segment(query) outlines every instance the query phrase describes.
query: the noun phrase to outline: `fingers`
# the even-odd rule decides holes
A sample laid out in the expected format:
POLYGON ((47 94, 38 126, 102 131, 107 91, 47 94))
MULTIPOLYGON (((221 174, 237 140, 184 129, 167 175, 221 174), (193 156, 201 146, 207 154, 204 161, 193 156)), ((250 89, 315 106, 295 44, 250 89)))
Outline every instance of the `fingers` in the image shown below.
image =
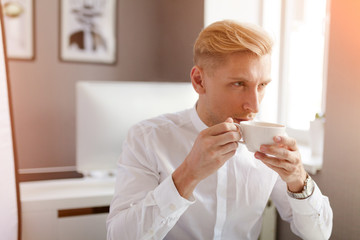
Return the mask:
POLYGON ((234 122, 232 118, 230 117, 226 119, 225 122, 232 123, 234 122))
POLYGON ((230 131, 217 136, 213 137, 215 142, 218 144, 216 145, 224 145, 232 142, 236 142, 237 143, 241 138, 241 136, 239 132, 230 131))
POLYGON ((237 142, 231 142, 221 146, 221 151, 222 155, 233 154, 231 155, 235 154, 236 150, 237 150, 238 144, 237 142))
POLYGON ((229 143, 235 143, 236 141, 236 145, 237 147, 237 143, 241 138, 240 132, 239 132, 237 127, 233 124, 233 118, 229 118, 224 122, 216 125, 208 129, 210 131, 207 133, 211 135, 214 142, 213 144, 219 146, 225 145, 229 143))
POLYGON ((260 147, 260 151, 268 155, 271 155, 277 158, 286 160, 287 161, 293 163, 297 163, 299 158, 298 153, 295 151, 290 151, 289 149, 275 145, 263 145, 260 147))
POLYGON ((287 146, 290 150, 294 151, 298 150, 297 144, 295 139, 293 138, 288 137, 284 136, 278 136, 274 137, 274 142, 280 145, 282 145, 287 146))
POLYGON ((287 172, 291 172, 295 170, 297 166, 290 162, 285 159, 280 159, 276 157, 270 156, 260 152, 256 152, 255 157, 260 160, 264 162, 267 166, 273 169, 278 172, 277 170, 284 170, 287 172))
POLYGON ((226 121, 226 122, 221 123, 208 128, 209 129, 206 129, 209 135, 215 136, 231 131, 238 131, 238 128, 233 124, 233 120, 230 118, 229 117, 226 121))
POLYGON ((289 172, 283 168, 273 165, 265 161, 263 161, 264 164, 275 171, 281 176, 285 175, 289 172))
POLYGON ((223 156, 229 154, 231 155, 235 154, 236 150, 238 146, 238 142, 241 138, 241 135, 237 128, 234 124, 232 118, 228 118, 225 122, 215 125, 204 130, 200 133, 199 137, 204 147, 208 150, 206 151, 212 152, 213 157, 214 155, 225 157, 223 156))
POLYGON ((236 150, 232 150, 234 151, 231 151, 227 153, 226 153, 222 156, 225 161, 226 161, 231 158, 231 157, 235 155, 236 150))
POLYGON ((297 150, 295 153, 299 156, 295 162, 291 162, 286 159, 282 159, 272 156, 270 156, 266 154, 261 152, 257 152, 255 153, 255 157, 260 160, 267 166, 277 172, 282 179, 287 183, 289 189, 298 189, 302 187, 303 180, 305 177, 306 173, 301 162, 300 157, 300 155, 297 150))

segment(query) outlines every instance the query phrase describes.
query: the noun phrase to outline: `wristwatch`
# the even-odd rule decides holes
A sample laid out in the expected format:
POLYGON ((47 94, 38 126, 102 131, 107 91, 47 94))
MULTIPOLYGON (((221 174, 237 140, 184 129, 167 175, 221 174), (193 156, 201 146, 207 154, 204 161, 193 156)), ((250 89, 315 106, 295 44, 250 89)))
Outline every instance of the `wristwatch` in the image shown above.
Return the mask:
POLYGON ((287 190, 288 195, 293 198, 298 199, 305 199, 312 195, 314 191, 315 186, 314 182, 310 176, 308 174, 307 177, 304 183, 304 186, 302 192, 296 193, 290 192, 292 191, 287 190))

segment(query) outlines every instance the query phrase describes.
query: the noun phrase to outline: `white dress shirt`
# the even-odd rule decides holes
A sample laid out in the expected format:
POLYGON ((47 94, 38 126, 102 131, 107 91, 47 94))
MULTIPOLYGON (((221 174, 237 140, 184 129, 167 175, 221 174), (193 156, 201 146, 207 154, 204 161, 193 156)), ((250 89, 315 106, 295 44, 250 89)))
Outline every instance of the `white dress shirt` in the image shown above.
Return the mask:
POLYGON ((199 132, 208 127, 200 120, 195 107, 178 113, 168 114, 144 121, 132 127, 123 146, 123 151, 118 166, 115 194, 110 209, 110 213, 107 220, 108 240, 127 239, 135 240, 142 239, 196 240, 223 239, 257 239, 260 233, 262 221, 262 214, 270 197, 273 201, 282 219, 290 222, 292 231, 304 239, 328 239, 332 229, 332 211, 327 197, 321 194, 320 190, 316 185, 313 195, 304 200, 294 199, 288 196, 286 184, 280 179, 279 175, 254 157, 244 146, 240 144, 235 155, 230 159, 215 173, 200 182, 193 193, 193 199, 188 200, 180 196, 175 186, 171 176, 174 171, 183 161, 191 149, 199 132))

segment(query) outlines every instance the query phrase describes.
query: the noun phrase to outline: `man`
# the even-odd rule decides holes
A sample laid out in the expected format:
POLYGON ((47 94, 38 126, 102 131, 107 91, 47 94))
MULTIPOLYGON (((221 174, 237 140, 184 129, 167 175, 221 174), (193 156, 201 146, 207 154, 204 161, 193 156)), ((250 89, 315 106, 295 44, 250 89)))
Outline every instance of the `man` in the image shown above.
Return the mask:
POLYGON ((332 211, 327 197, 323 196, 317 186, 304 170, 295 139, 287 137, 275 137, 273 145, 262 145, 261 152, 251 153, 242 145, 238 144, 241 135, 234 123, 253 119, 257 113, 267 85, 270 81, 270 58, 272 42, 266 33, 256 27, 243 25, 230 21, 221 21, 213 24, 203 30, 199 35, 194 47, 194 66, 190 74, 193 87, 200 96, 195 107, 178 113, 168 114, 139 123, 132 128, 123 147, 123 151, 119 164, 115 193, 107 223, 109 239, 257 239, 261 231, 262 214, 270 197, 274 203, 282 218, 290 222, 292 231, 303 239, 329 239, 332 227, 332 211))

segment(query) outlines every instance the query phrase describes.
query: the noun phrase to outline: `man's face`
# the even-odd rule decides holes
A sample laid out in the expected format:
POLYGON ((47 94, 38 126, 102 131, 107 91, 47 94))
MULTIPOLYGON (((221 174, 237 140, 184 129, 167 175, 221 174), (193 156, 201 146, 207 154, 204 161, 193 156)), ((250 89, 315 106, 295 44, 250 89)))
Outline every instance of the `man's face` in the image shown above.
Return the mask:
MULTIPOLYGON (((260 57, 247 53, 235 53, 228 56, 224 63, 212 70, 210 74, 206 71, 200 70, 202 89, 199 93, 199 99, 197 109, 199 116, 206 125, 211 126, 225 121, 228 117, 232 117, 236 123, 253 119, 259 110, 259 106, 264 96, 266 86, 271 81, 270 76, 270 54, 260 57)), ((193 78, 194 69, 192 75, 193 78)))

